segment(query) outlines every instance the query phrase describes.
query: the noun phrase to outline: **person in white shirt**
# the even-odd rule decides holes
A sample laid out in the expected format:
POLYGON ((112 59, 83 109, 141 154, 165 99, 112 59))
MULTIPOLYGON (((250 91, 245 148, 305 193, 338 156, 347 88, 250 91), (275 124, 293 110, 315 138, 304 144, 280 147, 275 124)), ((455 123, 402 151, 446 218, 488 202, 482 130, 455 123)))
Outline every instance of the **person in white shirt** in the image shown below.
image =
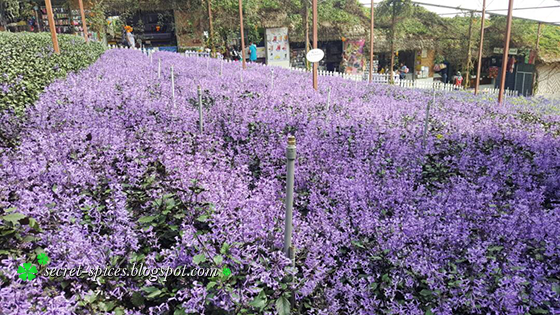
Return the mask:
POLYGON ((129 44, 129 47, 133 48, 137 47, 135 45, 135 39, 133 34, 132 33, 132 28, 128 28, 127 31, 126 35, 128 44, 129 44))

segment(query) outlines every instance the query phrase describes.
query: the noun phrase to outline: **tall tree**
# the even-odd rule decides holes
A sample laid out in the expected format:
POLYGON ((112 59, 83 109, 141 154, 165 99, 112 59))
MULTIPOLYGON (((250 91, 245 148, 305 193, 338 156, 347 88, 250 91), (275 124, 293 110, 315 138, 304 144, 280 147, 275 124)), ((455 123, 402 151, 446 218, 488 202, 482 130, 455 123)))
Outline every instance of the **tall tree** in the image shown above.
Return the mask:
POLYGON ((398 23, 402 20, 407 18, 412 14, 413 8, 411 0, 386 0, 381 2, 378 8, 378 16, 380 16, 382 21, 386 19, 389 15, 391 20, 390 27, 390 35, 389 39, 390 43, 390 52, 391 56, 390 60, 391 82, 393 82, 393 75, 395 59, 395 45, 396 39, 400 30, 398 27, 398 23))

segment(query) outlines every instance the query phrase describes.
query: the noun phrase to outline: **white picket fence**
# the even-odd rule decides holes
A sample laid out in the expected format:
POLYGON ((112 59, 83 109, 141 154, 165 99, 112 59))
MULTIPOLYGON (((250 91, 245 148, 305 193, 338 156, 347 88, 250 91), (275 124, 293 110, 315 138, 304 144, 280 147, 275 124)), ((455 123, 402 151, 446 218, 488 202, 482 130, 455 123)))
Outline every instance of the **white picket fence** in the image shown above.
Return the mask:
MULTIPOLYGON (((394 74, 393 84, 404 88, 421 89, 433 89, 441 91, 455 91, 459 90, 474 93, 474 90, 467 90, 462 86, 457 86, 453 84, 436 81, 401 80, 398 75, 394 74)), ((331 71, 319 70, 317 75, 325 77, 339 77, 347 80, 359 82, 369 81, 369 75, 367 72, 363 74, 349 74, 331 71)), ((372 77, 372 83, 381 84, 390 84, 390 74, 382 74, 374 73, 372 77)), ((187 51, 183 54, 188 57, 212 58, 211 54, 207 52, 187 51)), ((479 89, 479 94, 494 95, 499 95, 499 89, 493 88, 479 89)), ((124 49, 138 50, 148 55, 152 54, 159 49, 156 47, 151 49, 139 48, 126 48, 124 49)), ((505 95, 509 97, 519 96, 516 90, 505 90, 505 95)), ((289 70, 304 73, 311 72, 304 68, 300 68, 290 67, 289 70)), ((228 63, 233 61, 224 59, 222 55, 218 55, 216 59, 222 59, 223 61, 228 63)), ((252 63, 255 65, 265 67, 271 67, 267 65, 259 63, 252 63)), ((114 45, 108 45, 109 49, 121 48, 115 45, 114 45)))

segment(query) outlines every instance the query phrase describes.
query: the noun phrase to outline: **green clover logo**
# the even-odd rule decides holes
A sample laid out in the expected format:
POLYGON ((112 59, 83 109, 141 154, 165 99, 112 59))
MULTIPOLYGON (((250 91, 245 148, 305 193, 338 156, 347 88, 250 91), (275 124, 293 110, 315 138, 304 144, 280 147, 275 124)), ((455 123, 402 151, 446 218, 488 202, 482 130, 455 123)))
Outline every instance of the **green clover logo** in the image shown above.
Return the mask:
POLYGON ((40 253, 37 258, 38 258, 38 262, 39 264, 44 266, 45 265, 48 263, 49 259, 46 253, 40 253))
POLYGON ((19 278, 25 281, 31 280, 35 278, 35 274, 37 273, 37 268, 33 265, 30 263, 24 263, 23 266, 19 266, 18 269, 19 278))
POLYGON ((229 268, 225 267, 223 269, 223 275, 227 277, 228 276, 231 274, 231 270, 229 268))

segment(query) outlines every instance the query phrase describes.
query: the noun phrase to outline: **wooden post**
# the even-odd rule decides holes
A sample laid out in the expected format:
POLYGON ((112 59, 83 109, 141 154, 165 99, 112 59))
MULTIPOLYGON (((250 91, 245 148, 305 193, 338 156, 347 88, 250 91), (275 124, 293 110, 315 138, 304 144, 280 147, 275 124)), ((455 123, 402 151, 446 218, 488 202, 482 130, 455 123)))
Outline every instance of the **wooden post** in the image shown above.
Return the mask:
POLYGON ((373 53, 374 45, 374 0, 371 0, 371 8, 370 12, 371 16, 370 17, 371 22, 370 25, 370 57, 369 82, 373 81, 372 80, 373 72, 373 63, 374 51, 373 53))
POLYGON ((483 50, 484 36, 485 18, 486 0, 483 0, 483 4, 481 20, 481 31, 479 49, 478 59, 477 72, 475 86, 475 90, 474 94, 476 95, 478 94, 480 81, 481 69, 482 58, 483 50))
POLYGON ((239 0, 239 5, 240 25, 241 44, 242 56, 242 65, 243 69, 246 69, 246 54, 245 49, 244 34, 243 15, 243 11, 242 0, 239 0))
POLYGON ((211 0, 207 0, 208 9, 209 25, 209 32, 210 46, 211 52, 213 55, 214 51, 214 35, 213 28, 212 15, 211 4, 211 0))
POLYGON ((45 5, 47 10, 48 20, 50 30, 53 44, 53 46, 55 53, 59 54, 60 52, 56 31, 53 13, 51 2, 51 0, 45 0, 45 5))
MULTIPOLYGON (((538 24, 537 36, 535 46, 535 50, 534 63, 536 64, 539 53, 539 47, 543 24, 540 21, 538 24)), ((537 81, 537 71, 535 70, 533 74, 533 80, 532 95, 535 95, 537 91, 538 85, 536 81, 537 81)))
MULTIPOLYGON (((317 49, 317 35, 318 37, 317 30, 317 0, 312 0, 313 22, 313 49, 317 49)), ((318 67, 318 62, 314 62, 313 65, 313 88, 318 91, 318 73, 317 75, 318 67)))
POLYGON ((389 81, 391 84, 394 83, 394 70, 393 72, 394 64, 394 59, 395 51, 394 45, 395 37, 396 17, 396 6, 394 2, 393 1, 392 7, 393 6, 392 10, 392 14, 391 35, 391 53, 390 72, 390 77, 389 81))
MULTIPOLYGON (((305 1, 304 4, 304 10, 305 30, 305 52, 306 56, 309 51, 309 31, 308 14, 308 10, 307 1, 305 1)), ((306 58, 305 67, 308 71, 309 69, 309 60, 308 62, 306 58)))
POLYGON ((513 0, 509 0, 508 12, 506 30, 504 45, 503 59, 502 64, 501 75, 501 79, 499 92, 498 99, 498 103, 502 103, 503 99, 505 86, 506 76, 506 69, 508 61, 508 56, 510 40, 511 32, 512 20, 513 0))
POLYGON ((472 47, 473 26, 474 22, 474 11, 471 11, 471 17, 469 27, 469 31, 467 49, 467 56, 465 76, 464 85, 465 88, 469 87, 470 83, 470 71, 472 63, 472 51, 471 53, 472 47))
POLYGON ((538 53, 539 48, 540 40, 542 32, 542 28, 543 26, 542 22, 539 22, 538 24, 537 37, 535 47, 535 49, 538 53))
POLYGON ((89 42, 88 29, 87 31, 86 19, 84 10, 83 1, 81 0, 79 0, 79 5, 81 16, 83 28, 84 37, 87 44, 88 40, 89 42))

